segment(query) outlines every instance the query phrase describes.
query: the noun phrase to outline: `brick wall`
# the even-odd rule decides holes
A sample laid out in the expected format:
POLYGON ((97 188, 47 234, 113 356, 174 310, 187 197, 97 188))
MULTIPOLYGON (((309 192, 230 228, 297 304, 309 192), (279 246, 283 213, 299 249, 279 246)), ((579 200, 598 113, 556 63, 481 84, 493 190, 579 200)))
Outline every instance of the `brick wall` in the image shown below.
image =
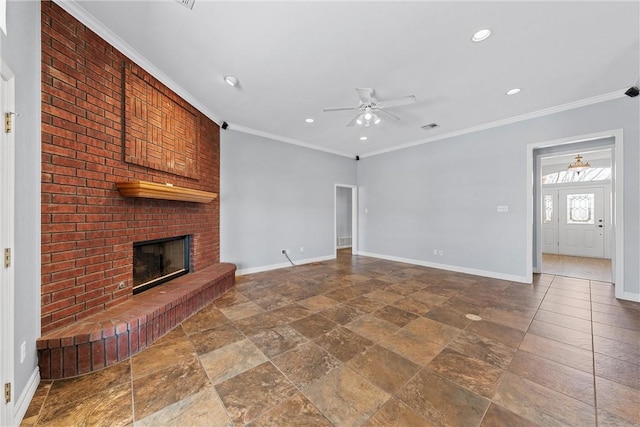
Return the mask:
MULTIPOLYGON (((142 199, 122 198, 115 187, 115 182, 140 179, 219 193, 219 127, 142 70, 54 3, 42 2, 42 245, 41 320, 43 333, 69 324, 132 297, 132 242, 182 235, 192 235, 191 267, 194 271, 219 262, 219 200, 208 204, 142 199), (172 169, 125 158, 125 70, 135 70, 136 75, 177 105, 181 105, 193 115, 195 139, 189 145, 197 162, 196 173, 171 173, 172 169), (125 289, 118 289, 118 283, 125 281, 125 289)), ((171 137, 163 142, 170 151, 171 137)))

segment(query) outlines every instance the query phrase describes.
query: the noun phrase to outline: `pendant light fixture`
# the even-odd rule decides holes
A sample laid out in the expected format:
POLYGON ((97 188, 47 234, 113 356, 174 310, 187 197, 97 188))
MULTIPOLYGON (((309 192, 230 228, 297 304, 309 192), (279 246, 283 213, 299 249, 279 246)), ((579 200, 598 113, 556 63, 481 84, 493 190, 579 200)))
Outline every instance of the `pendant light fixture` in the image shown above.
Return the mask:
POLYGON ((568 165, 568 169, 569 171, 573 171, 579 174, 581 172, 585 170, 590 168, 591 166, 589 162, 582 162, 582 157, 579 153, 575 158, 577 160, 573 163, 568 165))

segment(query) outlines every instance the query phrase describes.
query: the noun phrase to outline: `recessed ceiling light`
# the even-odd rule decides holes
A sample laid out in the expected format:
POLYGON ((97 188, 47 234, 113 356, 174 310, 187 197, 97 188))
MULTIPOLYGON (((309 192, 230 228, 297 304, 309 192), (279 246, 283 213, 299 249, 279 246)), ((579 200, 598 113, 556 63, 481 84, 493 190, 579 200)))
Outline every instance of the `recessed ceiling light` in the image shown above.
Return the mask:
POLYGON ((237 86, 238 82, 238 80, 236 77, 232 76, 226 76, 225 75, 224 80, 228 85, 233 87, 237 86))
POLYGON ((314 121, 314 119, 312 118, 309 118, 305 119, 305 122, 308 123, 313 123, 314 121))
POLYGON ((514 88, 509 90, 505 93, 508 95, 513 95, 517 94, 521 92, 521 89, 519 88, 514 88))
POLYGON ((366 141, 368 138, 365 136, 361 136, 359 139, 362 141, 366 141))
POLYGON ((476 42, 480 42, 488 38, 491 34, 491 30, 489 29, 481 29, 474 33, 472 37, 472 41, 476 42))

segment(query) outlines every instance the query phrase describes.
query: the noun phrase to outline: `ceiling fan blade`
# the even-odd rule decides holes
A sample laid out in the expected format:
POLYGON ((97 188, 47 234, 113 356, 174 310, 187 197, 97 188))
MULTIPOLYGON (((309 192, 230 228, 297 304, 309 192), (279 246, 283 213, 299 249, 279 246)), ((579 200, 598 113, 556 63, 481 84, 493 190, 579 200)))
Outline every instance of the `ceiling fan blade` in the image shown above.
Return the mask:
POLYGON ((355 88, 358 93, 362 104, 371 104, 372 102, 373 89, 371 88, 355 88))
POLYGON ((383 101, 378 102, 377 105, 378 108, 385 108, 394 107, 411 104, 416 103, 416 99, 414 95, 409 96, 401 97, 383 101))
POLYGON ((334 107, 330 108, 323 108, 323 112, 341 111, 352 110, 356 110, 360 108, 358 107, 334 107))
POLYGON ((396 116, 383 110, 376 110, 375 113, 383 120, 391 122, 395 122, 399 120, 399 117, 396 116))
POLYGON ((359 114, 355 116, 350 122, 346 124, 346 127, 351 127, 355 126, 356 122, 360 116, 360 114, 359 114))

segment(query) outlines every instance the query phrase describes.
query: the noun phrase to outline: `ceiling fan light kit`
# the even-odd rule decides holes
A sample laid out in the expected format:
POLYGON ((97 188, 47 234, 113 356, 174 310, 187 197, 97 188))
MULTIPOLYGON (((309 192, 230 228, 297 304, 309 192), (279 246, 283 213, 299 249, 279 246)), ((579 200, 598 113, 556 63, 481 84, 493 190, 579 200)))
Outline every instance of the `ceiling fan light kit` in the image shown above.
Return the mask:
POLYGON ((354 107, 323 108, 323 112, 330 112, 352 110, 357 110, 361 111, 345 126, 350 127, 356 125, 362 126, 367 128, 379 124, 384 120, 390 122, 395 122, 399 120, 398 117, 384 110, 388 108, 401 106, 416 103, 416 98, 412 95, 381 101, 373 97, 374 89, 370 88, 356 88, 360 98, 359 104, 354 107))

